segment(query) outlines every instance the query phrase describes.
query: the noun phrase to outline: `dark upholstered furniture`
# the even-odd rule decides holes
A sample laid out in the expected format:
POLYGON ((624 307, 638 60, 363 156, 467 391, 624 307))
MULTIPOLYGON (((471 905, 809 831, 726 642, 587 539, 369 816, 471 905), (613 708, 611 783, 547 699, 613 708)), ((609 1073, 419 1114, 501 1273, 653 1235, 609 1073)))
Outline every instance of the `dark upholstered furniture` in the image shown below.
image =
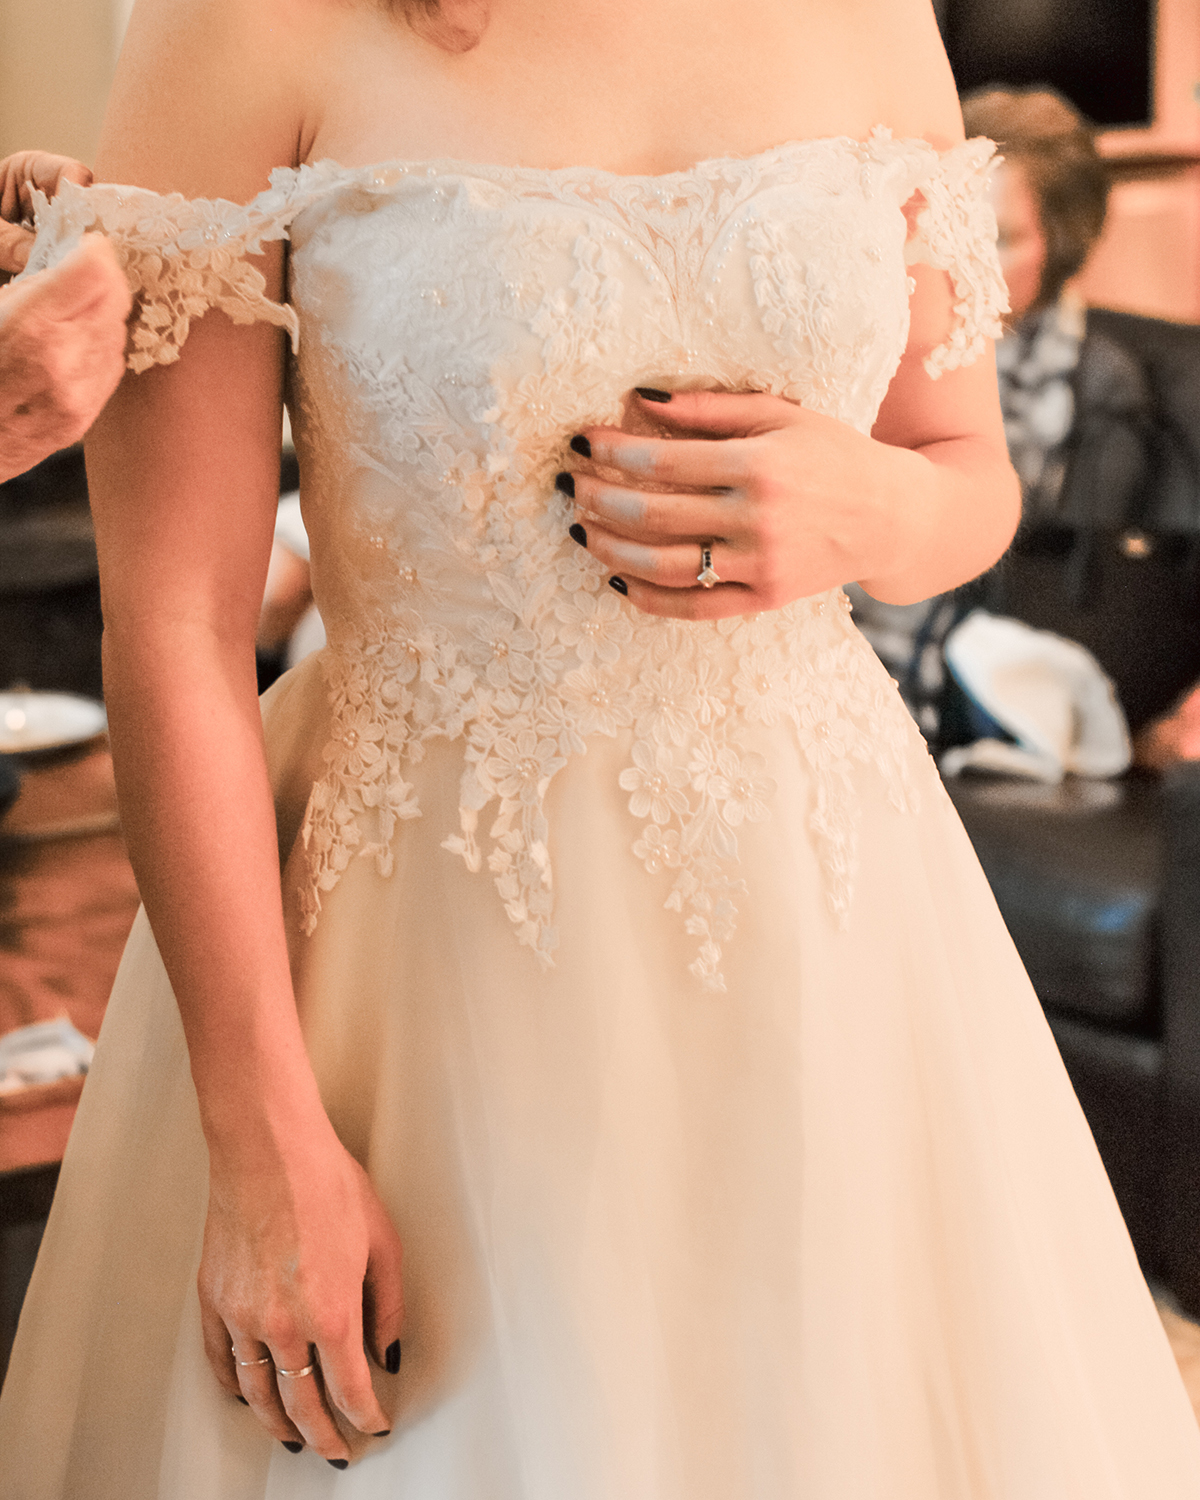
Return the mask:
MULTIPOLYGON (((1051 1024, 1146 1272, 1171 1290, 1188 1313, 1200 1317, 1200 762, 1186 764, 1161 777, 1135 772, 1108 784, 1068 780, 1053 788, 1012 779, 968 775, 947 784, 1051 1024)), ((1163 713, 1200 678, 1200 330, 1102 311, 1088 320, 1134 355, 1143 368, 1154 399, 1154 421, 1144 433, 1147 476, 1125 514, 1075 515, 1071 527, 1028 529, 981 588, 984 606, 1080 641, 1095 654, 1114 682, 1133 731, 1163 713)))
POLYGON ((1135 774, 1113 783, 1066 782, 1054 788, 1006 778, 966 776, 947 783, 1049 1020, 1147 1275, 1169 1287, 1187 1311, 1200 1316, 1200 762, 1158 777, 1135 774))

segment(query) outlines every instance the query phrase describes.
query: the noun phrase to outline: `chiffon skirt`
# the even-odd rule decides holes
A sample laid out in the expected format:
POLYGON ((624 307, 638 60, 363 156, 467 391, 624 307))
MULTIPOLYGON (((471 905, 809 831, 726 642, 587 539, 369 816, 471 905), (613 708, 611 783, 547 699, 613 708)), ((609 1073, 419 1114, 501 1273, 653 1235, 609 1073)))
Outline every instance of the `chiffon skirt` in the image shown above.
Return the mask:
MULTIPOLYGON (((687 972, 695 942, 664 903, 670 875, 647 875, 629 849, 636 834, 617 783, 625 746, 599 738, 552 783, 549 809, 561 949, 545 973, 518 943, 491 882, 439 846, 456 827, 461 745, 437 742, 413 772, 424 813, 400 828, 392 877, 355 858, 306 939, 293 918, 302 856, 291 852, 285 874, 298 998, 309 1049, 333 1124, 375 1181, 404 1241, 407 1313, 401 1373, 376 1379, 396 1427, 386 1440, 359 1440, 347 1471, 286 1451, 213 1381, 202 1352, 195 1284, 205 1210, 206 1154, 173 997, 144 916, 131 935, 80 1109, 0 1406, 0 1493, 8 1500, 842 1500, 1195 1500, 1200 1494, 1200 1435, 1097 1155, 1040 1011, 967 840, 913 732, 920 812, 899 813, 865 769, 858 874, 848 927, 832 920, 807 830, 809 777, 781 731, 770 753, 778 787, 771 821, 738 830, 747 890, 726 959, 727 993, 705 992, 687 972)), ((311 661, 286 677, 265 704, 284 849, 291 849, 324 730, 320 670, 311 661)))

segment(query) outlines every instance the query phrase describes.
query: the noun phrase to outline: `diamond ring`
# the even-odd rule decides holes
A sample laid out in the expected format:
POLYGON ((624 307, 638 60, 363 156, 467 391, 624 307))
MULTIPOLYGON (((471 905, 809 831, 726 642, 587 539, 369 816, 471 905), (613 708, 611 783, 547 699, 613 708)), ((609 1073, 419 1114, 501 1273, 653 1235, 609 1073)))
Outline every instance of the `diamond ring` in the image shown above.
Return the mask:
POLYGON ((710 589, 722 581, 713 567, 711 544, 701 544, 701 570, 698 574, 696 580, 703 588, 710 589))

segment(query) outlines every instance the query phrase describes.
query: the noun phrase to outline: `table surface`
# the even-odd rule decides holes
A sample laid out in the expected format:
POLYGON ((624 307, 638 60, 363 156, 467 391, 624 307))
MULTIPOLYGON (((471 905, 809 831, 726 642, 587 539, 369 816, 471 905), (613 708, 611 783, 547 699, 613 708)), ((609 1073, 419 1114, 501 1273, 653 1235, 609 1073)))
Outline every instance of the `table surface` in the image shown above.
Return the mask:
MULTIPOLYGON (((102 739, 74 751, 33 758, 25 768, 20 796, 0 824, 0 1035, 21 1026, 66 1015, 81 1032, 95 1039, 138 901, 136 885, 117 819, 115 789, 108 743, 102 739)), ((74 1078, 0 1098, 0 1172, 61 1160, 82 1082, 74 1078)))

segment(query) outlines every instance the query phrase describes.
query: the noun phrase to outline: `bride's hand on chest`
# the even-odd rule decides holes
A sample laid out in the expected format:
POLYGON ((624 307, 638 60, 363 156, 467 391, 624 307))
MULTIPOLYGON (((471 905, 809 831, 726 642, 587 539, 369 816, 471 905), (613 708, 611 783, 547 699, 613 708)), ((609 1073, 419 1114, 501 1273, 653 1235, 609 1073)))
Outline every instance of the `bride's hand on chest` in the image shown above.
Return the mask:
POLYGON ((769 610, 880 571, 895 546, 897 485, 889 450, 846 424, 771 395, 704 392, 638 394, 631 403, 629 427, 650 426, 639 418, 652 417, 660 437, 610 428, 588 428, 573 441, 571 471, 558 476, 558 488, 574 498, 578 514, 571 535, 611 570, 614 588, 647 613, 687 618, 717 618, 769 610), (700 581, 706 559, 718 580, 700 581))
POLYGON ((575 499, 576 519, 570 534, 610 569, 612 587, 646 613, 689 619, 713 619, 768 611, 855 580, 881 602, 911 604, 957 586, 989 568, 1007 547, 1019 516, 1019 489, 1007 457, 992 361, 986 358, 932 381, 922 358, 940 339, 939 291, 936 298, 914 298, 914 332, 870 435, 784 399, 760 393, 634 392, 623 428, 587 428, 572 440, 569 468, 558 476, 558 488, 575 499), (932 305, 938 336, 929 334, 926 301, 932 305))

